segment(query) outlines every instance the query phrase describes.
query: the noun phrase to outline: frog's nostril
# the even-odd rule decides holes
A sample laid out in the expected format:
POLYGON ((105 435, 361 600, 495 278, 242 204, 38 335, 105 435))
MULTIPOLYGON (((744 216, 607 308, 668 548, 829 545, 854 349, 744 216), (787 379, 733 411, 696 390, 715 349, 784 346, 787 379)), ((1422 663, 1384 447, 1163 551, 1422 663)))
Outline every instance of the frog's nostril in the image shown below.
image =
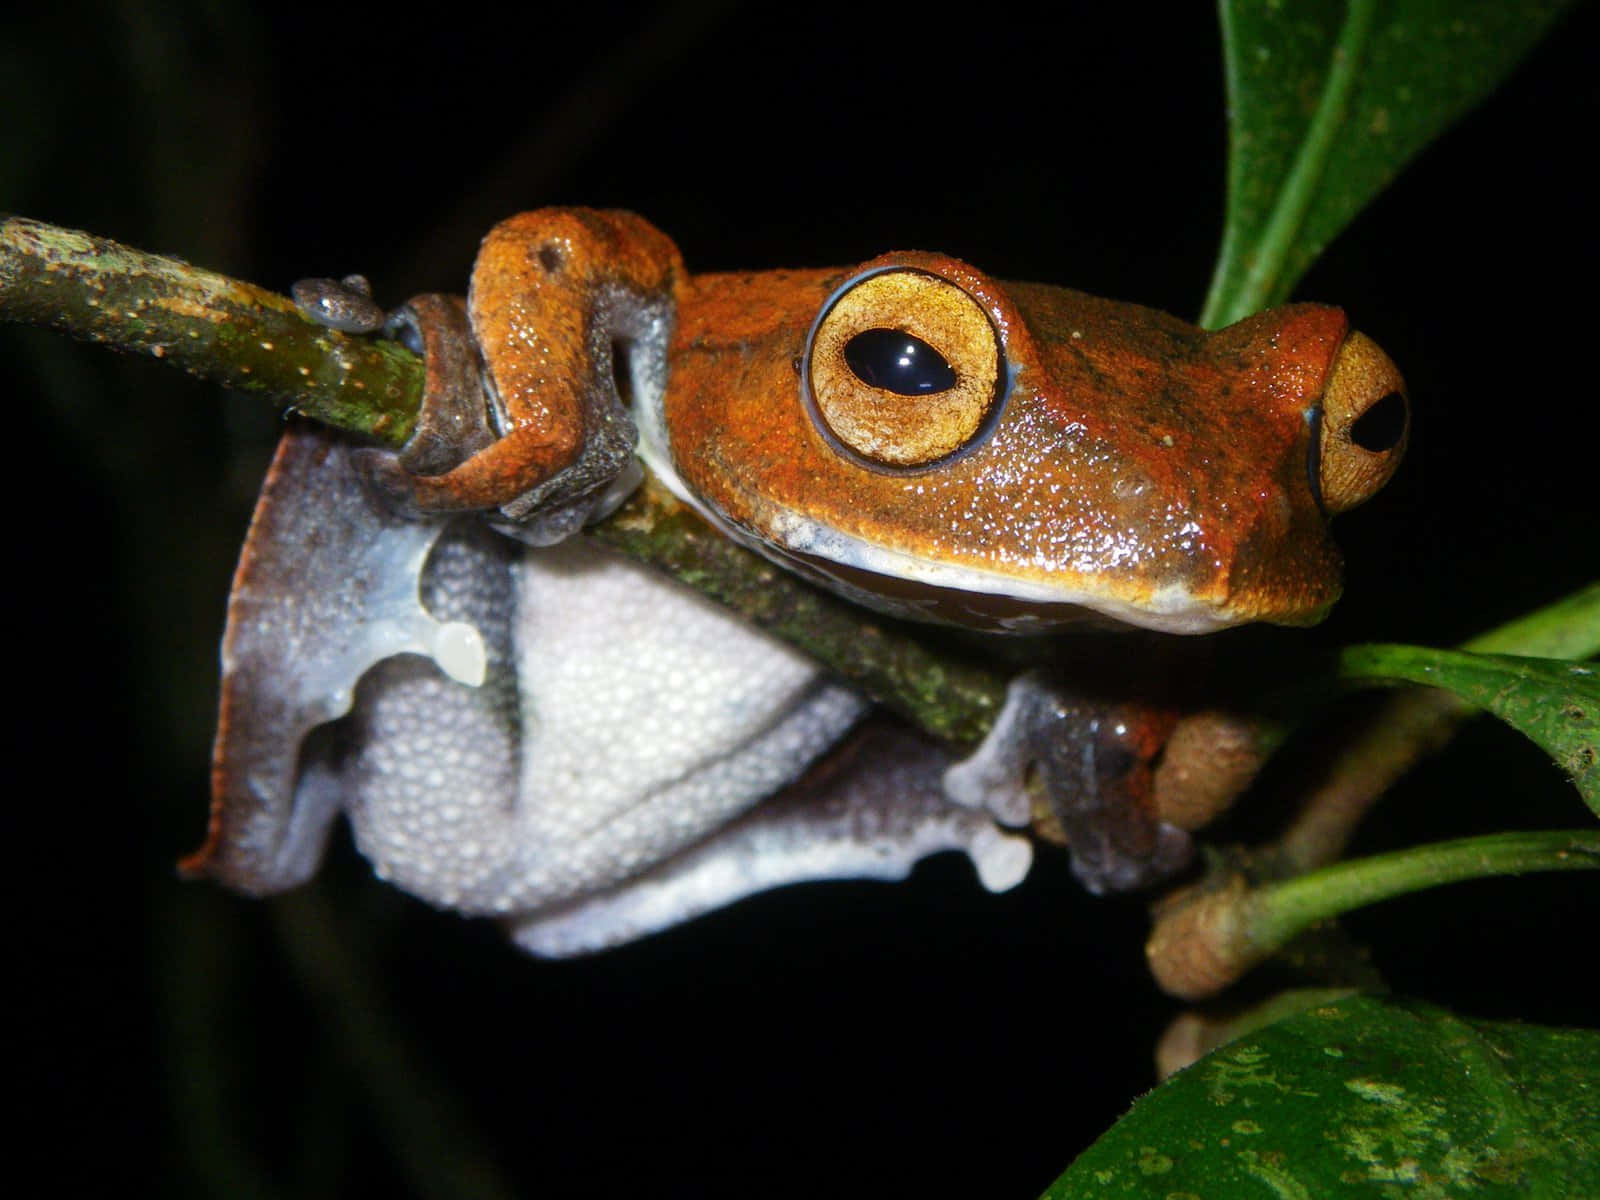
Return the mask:
POLYGON ((635 350, 634 341, 623 339, 613 339, 611 347, 612 382, 621 407, 630 410, 635 400, 633 355, 635 350))

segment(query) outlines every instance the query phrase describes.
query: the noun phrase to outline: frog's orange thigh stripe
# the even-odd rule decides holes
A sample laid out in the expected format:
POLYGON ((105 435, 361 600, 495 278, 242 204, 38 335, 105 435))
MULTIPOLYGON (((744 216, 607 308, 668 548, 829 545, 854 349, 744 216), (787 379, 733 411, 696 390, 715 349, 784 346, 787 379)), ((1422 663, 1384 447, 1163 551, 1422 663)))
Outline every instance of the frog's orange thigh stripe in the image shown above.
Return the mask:
POLYGON ((514 429, 442 475, 412 477, 416 501, 425 507, 439 510, 493 508, 547 480, 576 460, 581 440, 576 430, 526 425, 514 429))

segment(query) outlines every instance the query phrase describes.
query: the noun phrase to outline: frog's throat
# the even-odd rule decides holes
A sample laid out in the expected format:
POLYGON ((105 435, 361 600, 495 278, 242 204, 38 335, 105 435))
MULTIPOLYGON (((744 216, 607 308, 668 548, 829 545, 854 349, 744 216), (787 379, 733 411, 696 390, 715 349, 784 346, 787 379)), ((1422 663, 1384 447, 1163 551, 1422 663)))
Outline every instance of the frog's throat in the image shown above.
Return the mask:
POLYGON ((636 391, 633 414, 639 434, 637 453, 646 466, 673 494, 728 537, 785 568, 865 606, 899 617, 1018 633, 1044 632, 1071 624, 1095 624, 1083 614, 1097 614, 1119 625, 1176 634, 1206 634, 1233 626, 1249 618, 1218 607, 1175 583, 1163 584, 1137 603, 1091 589, 1047 584, 971 566, 928 560, 847 534, 783 506, 766 503, 772 539, 763 538, 735 525, 691 490, 674 467, 662 415, 661 391, 636 391))

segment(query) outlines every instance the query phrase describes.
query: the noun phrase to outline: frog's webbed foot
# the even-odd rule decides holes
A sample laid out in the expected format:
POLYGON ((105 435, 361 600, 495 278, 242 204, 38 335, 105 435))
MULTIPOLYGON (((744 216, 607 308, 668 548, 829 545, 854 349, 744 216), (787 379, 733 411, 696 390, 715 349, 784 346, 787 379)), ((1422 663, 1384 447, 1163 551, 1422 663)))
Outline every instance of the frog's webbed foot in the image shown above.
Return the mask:
POLYGON ((1187 866, 1194 850, 1187 832, 1158 818, 1152 792, 1153 764, 1172 725, 1172 717, 1135 705, 1112 705, 1083 699, 1035 673, 1013 680, 1000 716, 979 751, 945 773, 945 789, 954 801, 990 810, 1009 825, 1026 824, 1033 814, 1036 790, 1046 813, 1060 828, 1071 849, 1074 876, 1093 894, 1135 890, 1166 880, 1187 866))
POLYGON ((415 501, 413 479, 443 473, 495 441, 476 349, 463 299, 450 295, 428 294, 415 297, 385 319, 385 333, 423 358, 425 365, 424 394, 413 433, 400 453, 366 452, 360 455, 361 465, 397 508, 418 515, 431 510, 415 501))
POLYGON ((313 278, 298 280, 290 289, 297 308, 307 319, 329 328, 356 335, 384 334, 423 358, 425 365, 424 393, 413 434, 399 454, 375 451, 351 451, 355 460, 397 514, 423 518, 430 510, 415 500, 412 477, 442 475, 495 441, 477 352, 463 298, 440 294, 420 295, 388 314, 373 301, 370 283, 360 274, 339 279, 313 278))
POLYGON ((263 487, 233 582, 222 649, 222 693, 212 771, 213 804, 206 845, 180 864, 186 873, 205 874, 251 893, 275 892, 302 882, 314 871, 332 821, 343 805, 338 789, 300 782, 300 748, 311 730, 349 711, 358 682, 376 662, 404 653, 430 657, 451 679, 476 687, 485 677, 487 657, 483 636, 471 623, 437 620, 419 600, 419 578, 445 519, 412 520, 395 513, 374 494, 351 458, 356 453, 338 434, 299 422, 286 431, 263 487))

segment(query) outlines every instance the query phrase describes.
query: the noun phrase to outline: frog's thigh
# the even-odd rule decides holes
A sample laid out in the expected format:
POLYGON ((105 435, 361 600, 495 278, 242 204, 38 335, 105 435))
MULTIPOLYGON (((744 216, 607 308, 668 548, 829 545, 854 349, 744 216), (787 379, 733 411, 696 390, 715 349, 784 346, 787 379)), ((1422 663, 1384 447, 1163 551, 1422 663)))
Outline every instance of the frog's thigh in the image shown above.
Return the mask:
POLYGON ((879 725, 851 745, 848 764, 816 781, 809 776, 691 849, 614 888, 512 921, 511 934, 521 947, 536 954, 557 957, 597 951, 655 932, 761 891, 794 882, 849 878, 902 879, 922 857, 944 850, 966 851, 989 890, 1000 891, 1020 883, 1032 861, 1028 839, 1003 832, 984 814, 948 803, 939 782, 949 761, 943 750, 901 729, 879 725))

